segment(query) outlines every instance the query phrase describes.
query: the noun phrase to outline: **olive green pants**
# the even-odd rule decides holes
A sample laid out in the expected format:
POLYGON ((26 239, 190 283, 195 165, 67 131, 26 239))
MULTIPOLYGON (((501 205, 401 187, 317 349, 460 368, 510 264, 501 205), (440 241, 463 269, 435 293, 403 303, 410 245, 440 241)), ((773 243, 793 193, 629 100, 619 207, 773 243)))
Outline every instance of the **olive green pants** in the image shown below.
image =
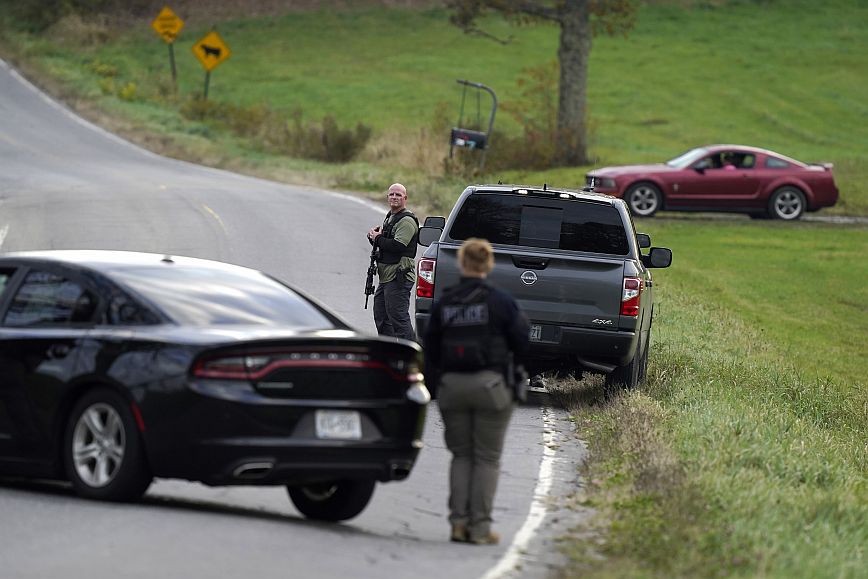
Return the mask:
POLYGON ((449 519, 451 524, 466 526, 471 540, 487 537, 491 528, 493 502, 499 477, 500 461, 507 428, 513 409, 511 390, 506 386, 503 375, 497 372, 486 370, 472 373, 445 373, 441 378, 439 390, 439 405, 445 428, 445 443, 453 456, 450 471, 449 519))

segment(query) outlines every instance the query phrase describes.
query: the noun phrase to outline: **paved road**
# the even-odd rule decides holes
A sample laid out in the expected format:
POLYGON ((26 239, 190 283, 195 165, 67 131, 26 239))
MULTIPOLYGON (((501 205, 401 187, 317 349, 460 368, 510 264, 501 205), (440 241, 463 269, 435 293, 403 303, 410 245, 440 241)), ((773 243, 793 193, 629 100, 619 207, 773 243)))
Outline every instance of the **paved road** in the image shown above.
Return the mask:
MULTIPOLYGON (((141 504, 119 505, 81 501, 59 484, 0 480, 0 576, 12 579, 55 577, 81 578, 348 577, 542 577, 559 560, 553 541, 576 511, 553 513, 550 509, 566 500, 577 484, 576 466, 583 453, 563 412, 530 407, 518 409, 509 433, 495 515, 505 541, 499 547, 472 547, 448 543, 445 505, 448 455, 443 446, 441 420, 434 404, 426 426, 425 448, 411 477, 405 482, 380 485, 369 508, 349 524, 329 525, 302 520, 280 488, 211 488, 180 481, 157 480, 141 504)), ((362 331, 375 331, 362 294, 369 249, 362 235, 381 218, 385 208, 340 193, 278 184, 159 157, 100 130, 43 96, 0 60, 0 251, 52 248, 97 248, 146 251, 217 259, 263 269, 314 295, 362 331)))

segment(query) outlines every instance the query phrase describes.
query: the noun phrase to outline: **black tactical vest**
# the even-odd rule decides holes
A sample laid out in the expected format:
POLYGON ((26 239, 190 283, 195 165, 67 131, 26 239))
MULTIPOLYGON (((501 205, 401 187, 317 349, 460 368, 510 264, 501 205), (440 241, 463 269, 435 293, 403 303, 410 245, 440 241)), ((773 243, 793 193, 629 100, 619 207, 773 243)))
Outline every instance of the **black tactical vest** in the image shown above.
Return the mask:
POLYGON ((419 227, 419 222, 415 215, 406 208, 395 214, 387 213, 382 227, 381 234, 388 239, 394 239, 394 228, 402 218, 410 216, 416 224, 417 229, 413 237, 404 249, 400 252, 390 251, 384 248, 380 248, 380 253, 378 261, 383 264, 394 264, 399 262, 402 257, 406 257, 415 258, 417 250, 419 227))
POLYGON ((488 302, 489 288, 481 286, 462 297, 455 296, 452 291, 444 296, 440 312, 441 332, 441 359, 444 372, 457 371, 470 372, 486 369, 502 370, 508 362, 508 349, 504 336, 498 332, 488 302))

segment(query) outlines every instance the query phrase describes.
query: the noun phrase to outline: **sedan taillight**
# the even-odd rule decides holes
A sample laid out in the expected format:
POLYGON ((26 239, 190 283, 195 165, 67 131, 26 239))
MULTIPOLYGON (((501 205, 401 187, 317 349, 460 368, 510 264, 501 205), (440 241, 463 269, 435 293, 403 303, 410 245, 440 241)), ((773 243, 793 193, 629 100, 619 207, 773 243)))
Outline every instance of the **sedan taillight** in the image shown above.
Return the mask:
POLYGON ((203 378, 244 379, 249 379, 247 356, 227 356, 200 360, 194 365, 193 374, 198 377, 203 378))
POLYGON ((641 278, 635 277, 625 277, 623 280, 623 287, 621 305, 621 315, 633 317, 637 317, 639 313, 640 307, 641 294, 644 288, 644 282, 641 278))
POLYGON ((417 282, 416 291, 417 297, 422 297, 429 298, 433 297, 434 291, 434 280, 436 260, 428 258, 423 258, 419 260, 417 268, 417 282))
POLYGON ((383 371, 396 380, 413 383, 423 379, 415 365, 408 364, 402 360, 393 360, 388 362, 372 359, 368 353, 353 351, 323 350, 301 350, 299 351, 273 351, 244 355, 223 355, 202 358, 195 363, 192 372, 195 377, 211 379, 246 380, 260 381, 276 370, 296 368, 303 369, 336 370, 353 368, 360 369, 377 369, 383 371))

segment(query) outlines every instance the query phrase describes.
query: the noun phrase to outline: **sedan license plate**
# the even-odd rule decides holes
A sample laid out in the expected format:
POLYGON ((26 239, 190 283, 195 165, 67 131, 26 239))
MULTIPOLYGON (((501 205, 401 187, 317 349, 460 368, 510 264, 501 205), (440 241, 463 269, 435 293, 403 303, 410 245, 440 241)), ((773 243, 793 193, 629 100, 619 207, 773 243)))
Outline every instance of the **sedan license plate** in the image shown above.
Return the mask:
POLYGON ((316 437, 323 439, 344 439, 357 440, 362 438, 360 413, 356 411, 328 410, 316 410, 315 417, 316 437))
POLYGON ((542 326, 537 324, 530 325, 530 333, 529 337, 530 341, 537 341, 537 342, 542 340, 542 326))

